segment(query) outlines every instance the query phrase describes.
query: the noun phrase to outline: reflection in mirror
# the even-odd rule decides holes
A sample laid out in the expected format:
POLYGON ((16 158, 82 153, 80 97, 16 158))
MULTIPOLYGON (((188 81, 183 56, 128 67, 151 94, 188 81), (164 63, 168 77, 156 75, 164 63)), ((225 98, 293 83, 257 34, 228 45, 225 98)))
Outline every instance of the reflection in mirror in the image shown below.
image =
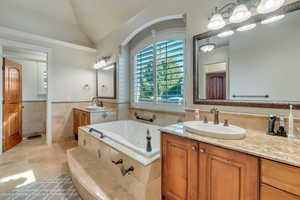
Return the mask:
POLYGON ((196 72, 196 84, 197 94, 196 99, 203 100, 242 101, 285 102, 296 102, 300 101, 300 92, 298 92, 300 69, 300 60, 299 56, 300 48, 300 9, 282 16, 278 16, 247 27, 239 28, 221 33, 214 33, 210 38, 198 38, 196 42, 196 72))
POLYGON ((101 98, 114 99, 116 98, 116 64, 114 63, 101 68, 97 70, 96 74, 97 76, 97 97, 101 98))

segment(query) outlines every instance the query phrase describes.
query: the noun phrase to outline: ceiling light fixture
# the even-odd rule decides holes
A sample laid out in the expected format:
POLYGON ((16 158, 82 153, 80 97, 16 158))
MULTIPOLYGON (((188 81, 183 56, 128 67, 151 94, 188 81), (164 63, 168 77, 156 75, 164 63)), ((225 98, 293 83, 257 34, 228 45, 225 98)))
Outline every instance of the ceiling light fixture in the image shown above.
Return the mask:
POLYGON ((283 13, 282 15, 274 16, 266 19, 261 22, 261 24, 269 24, 280 20, 284 18, 285 16, 283 13))
POLYGON ((257 8, 257 12, 263 14, 272 12, 280 8, 285 2, 285 0, 261 0, 261 1, 257 8))
POLYGON ((221 38, 229 37, 230 36, 234 34, 234 31, 230 30, 226 31, 223 32, 218 34, 217 36, 221 38))
POLYGON ((251 13, 248 9, 246 5, 243 4, 236 6, 230 18, 229 19, 230 22, 233 23, 240 23, 245 21, 251 17, 251 13))
POLYGON ((254 23, 252 24, 250 24, 237 28, 237 31, 242 32, 243 31, 247 31, 255 28, 256 26, 256 24, 254 23))
POLYGON ((216 48, 216 44, 214 43, 209 43, 209 42, 208 40, 206 44, 202 45, 199 47, 202 52, 207 53, 212 51, 216 48))

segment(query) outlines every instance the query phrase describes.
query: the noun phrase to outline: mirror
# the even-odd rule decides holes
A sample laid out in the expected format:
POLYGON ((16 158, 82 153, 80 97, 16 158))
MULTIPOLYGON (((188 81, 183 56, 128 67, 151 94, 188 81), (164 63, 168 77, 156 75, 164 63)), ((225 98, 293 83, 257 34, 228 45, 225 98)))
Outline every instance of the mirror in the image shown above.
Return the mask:
POLYGON ((114 64, 110 64, 99 69, 97 69, 96 74, 96 86, 97 97, 105 99, 116 99, 116 63, 112 63, 114 64))
POLYGON ((299 1, 290 6, 287 6, 272 14, 277 16, 278 21, 267 23, 271 15, 262 15, 254 17, 247 22, 240 25, 229 25, 223 29, 217 32, 208 32, 194 37, 194 103, 206 104, 235 105, 251 105, 252 102, 263 107, 280 107, 280 105, 292 103, 295 104, 300 104, 300 92, 298 92, 300 69, 300 19, 299 1), (256 27, 246 26, 245 25, 256 23, 256 27), (233 30, 235 34, 232 34, 229 30, 233 30), (290 13, 289 9, 295 11, 290 13))

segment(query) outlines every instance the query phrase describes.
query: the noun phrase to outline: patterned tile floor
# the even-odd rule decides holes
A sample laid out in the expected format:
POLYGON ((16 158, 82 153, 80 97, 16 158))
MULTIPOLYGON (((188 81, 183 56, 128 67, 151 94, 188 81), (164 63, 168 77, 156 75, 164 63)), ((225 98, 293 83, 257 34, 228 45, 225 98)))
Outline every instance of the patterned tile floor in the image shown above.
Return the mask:
POLYGON ((27 185, 13 190, 9 192, 4 193, 0 193, 0 199, 7 200, 79 200, 81 199, 75 188, 70 175, 63 175, 55 178, 42 179, 27 185))
MULTIPOLYGON (((10 150, 0 155, 0 200, 7 199, 16 199, 29 200, 34 199, 32 195, 30 198, 12 197, 13 194, 19 195, 25 191, 29 191, 27 187, 36 187, 48 181, 52 181, 54 180, 60 183, 60 181, 67 179, 64 175, 69 173, 69 171, 67 163, 66 150, 77 146, 77 141, 70 141, 52 145, 50 146, 45 143, 45 137, 32 140, 25 140, 10 150), (60 176, 65 177, 61 180, 60 176)), ((74 199, 73 196, 68 193, 63 196, 54 196, 42 198, 36 198, 42 200, 50 199, 61 200, 74 199)))

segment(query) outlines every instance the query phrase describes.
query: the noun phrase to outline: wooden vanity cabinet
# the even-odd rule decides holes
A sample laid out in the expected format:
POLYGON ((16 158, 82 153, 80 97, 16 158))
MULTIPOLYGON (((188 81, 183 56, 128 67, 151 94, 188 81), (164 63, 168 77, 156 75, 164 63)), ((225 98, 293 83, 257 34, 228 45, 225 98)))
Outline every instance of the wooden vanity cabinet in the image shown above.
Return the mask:
POLYGON ((78 128, 81 126, 85 126, 91 124, 90 117, 90 113, 88 112, 86 112, 82 110, 77 109, 73 109, 73 132, 75 136, 76 140, 78 137, 78 128))
POLYGON ((300 168, 281 163, 265 159, 261 159, 261 192, 260 196, 261 196, 260 200, 300 200, 300 168))
POLYGON ((163 162, 162 171, 163 171, 162 176, 163 181, 162 186, 162 192, 164 200, 197 200, 197 195, 198 165, 197 167, 198 159, 198 153, 194 150, 198 148, 198 143, 194 141, 167 134, 162 134, 162 164, 163 162))
POLYGON ((203 143, 173 135, 162 133, 162 140, 162 198, 165 200, 258 200, 259 181, 258 168, 258 158, 252 156, 203 143))
POLYGON ((258 158, 239 152, 226 149, 203 143, 199 143, 199 165, 198 163, 199 174, 198 178, 199 184, 199 194, 198 199, 201 200, 258 200, 259 182, 258 158))

